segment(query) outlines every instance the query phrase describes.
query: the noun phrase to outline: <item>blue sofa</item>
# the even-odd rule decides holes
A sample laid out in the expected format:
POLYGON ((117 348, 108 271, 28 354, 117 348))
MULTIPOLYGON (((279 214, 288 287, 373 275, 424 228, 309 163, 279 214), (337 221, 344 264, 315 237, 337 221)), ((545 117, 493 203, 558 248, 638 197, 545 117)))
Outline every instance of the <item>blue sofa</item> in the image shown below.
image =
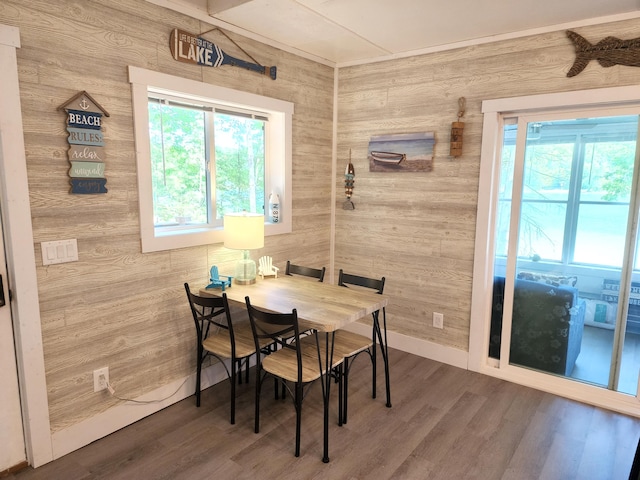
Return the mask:
MULTIPOLYGON (((578 289, 568 285, 550 285, 539 282, 521 279, 517 279, 515 284, 510 355, 510 363, 549 372, 569 376, 580 352, 586 307, 586 302, 578 297, 578 289)), ((495 277, 494 285, 489 353, 492 358, 499 358, 500 354, 502 319, 502 308, 504 296, 505 277, 495 277)))

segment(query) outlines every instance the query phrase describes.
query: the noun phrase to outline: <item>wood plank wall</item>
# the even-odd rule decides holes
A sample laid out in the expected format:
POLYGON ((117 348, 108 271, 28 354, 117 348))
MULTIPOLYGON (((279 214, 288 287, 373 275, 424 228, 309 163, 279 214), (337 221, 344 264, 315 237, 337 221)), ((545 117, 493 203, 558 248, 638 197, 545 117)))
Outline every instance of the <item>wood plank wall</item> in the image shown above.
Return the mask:
MULTIPOLYGON (((130 65, 294 102, 293 133, 293 212, 282 212, 293 217, 293 233, 266 238, 264 250, 253 252, 254 259, 268 253, 283 270, 287 259, 303 264, 328 266, 330 235, 333 69, 238 36, 228 34, 258 61, 279 68, 277 81, 237 67, 200 68, 173 61, 169 52, 169 33, 175 27, 196 33, 207 31, 211 26, 141 0, 58 0, 4 0, 0 5, 0 23, 20 27, 21 42, 18 61, 37 271, 51 423, 54 433, 116 405, 116 400, 93 393, 92 370, 105 366, 110 367, 110 378, 120 396, 133 398, 195 372, 195 335, 183 288, 185 280, 196 287, 206 282, 210 265, 231 266, 239 253, 212 245, 142 255, 140 243, 136 166, 130 86, 126 69, 130 65), (107 194, 92 196, 69 195, 69 185, 65 115, 56 108, 81 90, 86 90, 112 115, 105 120, 107 194), (45 267, 41 266, 40 242, 76 237, 80 261, 45 267)), ((218 31, 205 35, 232 56, 247 58, 218 31)))
MULTIPOLYGON (((270 254, 281 268, 287 259, 310 265, 329 265, 333 69, 232 34, 232 38, 263 63, 279 67, 276 81, 234 67, 211 69, 186 66, 170 59, 168 37, 172 27, 200 33, 211 26, 140 0, 57 1, 54 9, 48 0, 4 0, 0 5, 0 23, 20 27, 22 47, 18 51, 18 59, 36 258, 40 262, 40 242, 77 237, 80 262, 37 268, 52 431, 60 430, 107 409, 117 403, 92 394, 92 370, 107 365, 121 396, 135 397, 188 374, 194 370, 193 331, 182 291, 182 283, 203 284, 210 264, 231 265, 237 254, 215 245, 148 254, 140 253, 137 186, 128 64, 294 102, 293 234, 266 238, 265 248, 254 255, 270 254), (80 90, 86 90, 112 114, 105 122, 107 194, 87 197, 69 195, 64 116, 57 107, 80 90)), ((390 294, 389 330, 464 350, 468 348, 471 287, 482 116, 479 109, 484 99, 634 84, 640 79, 640 69, 629 67, 602 68, 594 62, 576 78, 565 77, 575 55, 564 31, 339 70, 337 207, 335 268, 365 275, 387 278, 386 293, 390 294), (436 131, 435 170, 429 173, 369 173, 366 159, 367 143, 372 134, 436 131), (448 159, 449 128, 456 117, 459 96, 467 97, 463 157, 448 159), (343 180, 341 174, 351 149, 356 172, 354 211, 341 211, 343 180), (445 313, 445 330, 430 327, 432 311, 445 313)), ((634 20, 577 29, 593 43, 611 34, 625 39, 640 37, 640 21, 634 20)), ((206 34, 232 56, 244 55, 218 32, 206 34)))
MULTIPOLYGON (((354 211, 341 210, 343 195, 337 198, 335 269, 376 277, 386 276, 385 292, 392 297, 388 310, 388 329, 405 335, 468 351, 473 258, 482 127, 481 101, 489 99, 637 84, 640 79, 640 68, 620 66, 604 68, 594 61, 577 77, 567 78, 566 74, 575 59, 574 48, 563 31, 366 65, 340 68, 338 94, 338 172, 343 172, 351 150, 355 173, 355 186, 352 199, 356 206, 354 211), (436 138, 434 171, 427 173, 370 173, 366 153, 371 135, 434 131, 436 138), (459 97, 466 97, 463 156, 455 159, 448 156, 451 123, 457 119, 459 97), (441 330, 431 326, 433 311, 443 313, 445 329, 441 330)), ((640 37, 640 19, 621 22, 575 29, 594 44, 610 34, 625 40, 640 37)), ((336 178, 338 192, 344 192, 343 177, 336 178)))

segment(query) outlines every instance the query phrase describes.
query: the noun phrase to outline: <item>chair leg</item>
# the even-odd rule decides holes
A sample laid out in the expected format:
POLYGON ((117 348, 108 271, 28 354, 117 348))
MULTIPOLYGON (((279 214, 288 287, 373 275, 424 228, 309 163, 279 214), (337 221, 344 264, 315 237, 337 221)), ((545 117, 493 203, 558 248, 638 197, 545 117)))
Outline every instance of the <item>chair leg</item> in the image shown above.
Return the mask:
POLYGON ((372 373, 372 398, 375 399, 377 395, 376 381, 377 371, 377 355, 376 342, 377 344, 376 335, 376 329, 374 323, 373 340, 373 344, 371 348, 372 373))
POLYGON ((345 391, 343 383, 345 378, 344 367, 346 360, 336 368, 336 379, 338 382, 338 398, 338 425, 342 427, 343 423, 344 399, 345 391))
MULTIPOLYGON (((231 424, 235 424, 235 409, 236 387, 236 370, 237 362, 234 360, 232 360, 231 365, 231 370, 232 368, 231 375, 231 402, 230 400, 231 405, 230 422, 231 424)), ((240 372, 240 379, 242 376, 242 372, 240 372)))
POLYGON ((201 390, 201 377, 203 348, 199 345, 198 351, 197 364, 196 387, 195 386, 196 406, 200 408, 201 390))
POLYGON ((260 401, 261 379, 261 363, 256 366, 256 380, 255 403, 255 420, 254 429, 255 433, 259 433, 259 416, 260 406, 259 408, 260 401))
POLYGON ((386 328, 386 315, 383 310, 384 338, 384 342, 383 344, 382 333, 378 322, 378 331, 379 339, 381 347, 381 352, 383 357, 385 372, 385 376, 386 398, 387 402, 386 405, 389 409, 392 406, 390 396, 390 380, 389 367, 388 348, 386 328))
MULTIPOLYGON (((379 342, 381 353, 383 358, 385 371, 386 403, 386 407, 391 407, 390 392, 390 382, 389 367, 388 350, 386 338, 386 318, 384 322, 385 332, 383 343, 382 333, 377 317, 374 317, 373 336, 373 344, 369 352, 372 365, 372 398, 376 398, 377 355, 376 344, 379 342)), ((343 381, 340 386, 342 387, 342 395, 339 391, 339 399, 341 395, 343 401, 339 403, 339 425, 347 424, 348 396, 349 358, 345 358, 343 363, 342 370, 343 381)))
POLYGON ((296 431, 295 452, 295 456, 298 457, 300 456, 300 444, 301 422, 302 398, 302 384, 298 381, 295 386, 295 397, 296 419, 296 431))
POLYGON ((350 369, 349 363, 349 359, 345 357, 344 362, 343 369, 343 397, 342 420, 342 424, 347 424, 347 416, 348 394, 348 387, 349 367, 350 369))

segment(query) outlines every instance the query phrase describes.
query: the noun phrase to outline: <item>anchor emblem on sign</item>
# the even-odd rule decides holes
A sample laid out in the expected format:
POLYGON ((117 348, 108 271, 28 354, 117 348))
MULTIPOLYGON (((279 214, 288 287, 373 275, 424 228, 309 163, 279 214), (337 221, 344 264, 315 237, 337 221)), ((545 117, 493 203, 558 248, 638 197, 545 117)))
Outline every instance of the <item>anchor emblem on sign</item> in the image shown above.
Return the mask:
POLYGON ((86 98, 83 97, 81 103, 80 101, 79 106, 82 110, 86 110, 91 106, 89 105, 91 104, 87 103, 86 98))

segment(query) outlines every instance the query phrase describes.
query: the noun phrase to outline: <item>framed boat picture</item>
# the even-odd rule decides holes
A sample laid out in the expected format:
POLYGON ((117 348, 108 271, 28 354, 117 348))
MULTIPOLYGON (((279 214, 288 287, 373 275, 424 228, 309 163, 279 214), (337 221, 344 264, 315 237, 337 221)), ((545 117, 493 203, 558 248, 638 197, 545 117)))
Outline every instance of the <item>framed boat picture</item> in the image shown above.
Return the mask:
POLYGON ((375 172, 428 172, 433 170, 433 159, 435 140, 434 132, 422 132, 418 133, 395 134, 372 136, 369 143, 368 152, 370 171, 375 172))

